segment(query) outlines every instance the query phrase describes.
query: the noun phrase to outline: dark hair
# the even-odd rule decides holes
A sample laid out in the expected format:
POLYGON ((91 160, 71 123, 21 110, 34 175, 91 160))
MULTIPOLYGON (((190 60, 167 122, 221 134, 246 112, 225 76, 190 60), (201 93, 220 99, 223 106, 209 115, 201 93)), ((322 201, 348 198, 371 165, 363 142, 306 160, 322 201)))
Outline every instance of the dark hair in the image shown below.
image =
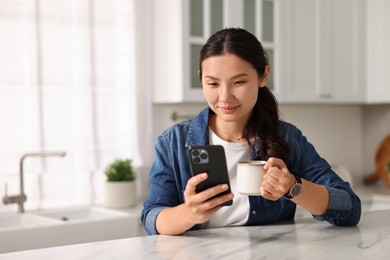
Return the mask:
MULTIPOLYGON (((276 157, 285 160, 287 159, 288 145, 278 134, 279 116, 277 100, 272 93, 267 87, 259 88, 258 98, 244 132, 245 137, 253 150, 254 148, 249 139, 252 135, 260 138, 261 144, 257 159, 266 160, 271 157, 276 157)), ((264 76, 266 66, 269 65, 268 57, 261 44, 254 35, 243 29, 239 28, 228 28, 219 31, 212 35, 201 49, 199 60, 199 71, 200 81, 202 78, 202 62, 206 59, 212 56, 218 56, 227 53, 233 54, 250 63, 257 72, 259 78, 264 76)))

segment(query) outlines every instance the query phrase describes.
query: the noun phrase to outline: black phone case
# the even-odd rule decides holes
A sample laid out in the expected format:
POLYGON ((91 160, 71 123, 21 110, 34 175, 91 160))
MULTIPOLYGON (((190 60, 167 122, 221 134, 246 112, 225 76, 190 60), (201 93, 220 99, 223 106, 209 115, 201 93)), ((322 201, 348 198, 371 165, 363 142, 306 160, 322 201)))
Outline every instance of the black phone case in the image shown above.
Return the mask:
MULTIPOLYGON (((215 196, 216 197, 226 194, 231 193, 228 171, 227 167, 225 154, 223 146, 219 145, 205 145, 203 146, 193 146, 189 148, 189 154, 192 171, 193 175, 195 175, 204 172, 208 172, 208 177, 209 178, 197 185, 196 189, 197 193, 220 184, 229 184, 229 189, 222 193, 215 196)), ((227 206, 232 205, 232 200, 225 203, 221 204, 221 206, 227 206)))

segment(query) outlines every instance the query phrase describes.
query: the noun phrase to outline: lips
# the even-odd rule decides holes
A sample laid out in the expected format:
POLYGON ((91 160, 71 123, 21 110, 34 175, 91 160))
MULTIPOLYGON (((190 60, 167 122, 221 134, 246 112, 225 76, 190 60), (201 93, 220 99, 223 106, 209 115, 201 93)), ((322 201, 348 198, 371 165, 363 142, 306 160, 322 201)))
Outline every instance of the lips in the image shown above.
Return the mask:
POLYGON ((240 106, 223 106, 225 107, 220 106, 219 109, 224 113, 231 113, 235 112, 238 108, 240 106))

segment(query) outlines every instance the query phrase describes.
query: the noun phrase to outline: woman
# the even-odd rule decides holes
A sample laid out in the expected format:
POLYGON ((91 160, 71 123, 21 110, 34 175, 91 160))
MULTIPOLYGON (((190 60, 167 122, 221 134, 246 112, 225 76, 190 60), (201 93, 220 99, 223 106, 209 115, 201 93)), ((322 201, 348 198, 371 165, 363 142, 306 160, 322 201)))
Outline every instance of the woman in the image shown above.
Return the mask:
POLYGON ((296 205, 303 207, 319 220, 325 220, 334 225, 347 226, 357 225, 360 219, 361 211, 360 199, 354 194, 349 184, 338 177, 331 169, 328 163, 318 155, 315 149, 295 126, 279 120, 278 105, 273 95, 266 86, 270 75, 270 68, 267 57, 260 42, 250 32, 237 28, 230 28, 219 31, 211 36, 201 50, 199 64, 199 75, 204 95, 209 107, 200 112, 196 117, 174 125, 159 136, 155 148, 155 159, 150 172, 150 180, 151 184, 141 217, 142 222, 148 234, 181 234, 189 230, 195 230, 203 228, 242 225, 261 225, 294 218, 296 205), (202 192, 196 193, 196 185, 207 179, 207 172, 192 177, 188 153, 189 146, 219 144, 225 148, 232 193, 214 198, 214 196, 227 190, 227 184, 218 185, 202 192), (239 160, 267 160, 265 167, 266 172, 260 190, 261 196, 247 196, 235 192, 236 166, 239 160), (227 207, 217 206, 232 199, 234 205, 227 207))

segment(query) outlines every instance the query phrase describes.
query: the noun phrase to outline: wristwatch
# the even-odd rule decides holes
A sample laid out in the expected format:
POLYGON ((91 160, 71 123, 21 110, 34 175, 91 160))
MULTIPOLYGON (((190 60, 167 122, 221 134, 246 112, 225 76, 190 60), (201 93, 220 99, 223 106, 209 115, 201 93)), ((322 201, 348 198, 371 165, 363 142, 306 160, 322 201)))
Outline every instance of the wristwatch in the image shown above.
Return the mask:
POLYGON ((293 175, 296 180, 295 184, 291 187, 290 191, 284 195, 284 198, 288 200, 289 200, 301 194, 302 190, 302 181, 300 177, 294 174, 293 175))

